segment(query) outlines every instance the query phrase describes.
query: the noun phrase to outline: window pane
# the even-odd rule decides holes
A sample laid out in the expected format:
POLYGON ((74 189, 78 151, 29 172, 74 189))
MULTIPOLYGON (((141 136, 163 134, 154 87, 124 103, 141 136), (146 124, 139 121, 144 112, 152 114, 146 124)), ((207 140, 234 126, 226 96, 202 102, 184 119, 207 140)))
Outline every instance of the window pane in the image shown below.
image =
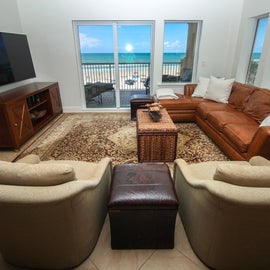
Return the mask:
POLYGON ((81 64, 84 85, 86 108, 112 108, 116 107, 114 86, 115 79, 114 64, 113 30, 112 25, 78 25, 80 46, 81 64))
POLYGON ((84 87, 86 108, 110 108, 129 107, 131 95, 135 95, 149 93, 149 87, 146 83, 146 79, 150 77, 151 61, 152 35, 152 24, 147 22, 135 23, 131 21, 126 23, 116 22, 100 22, 86 23, 82 25, 77 25, 79 40, 79 47, 80 51, 82 76, 84 87))
POLYGON ((192 78, 192 74, 193 68, 196 43, 197 29, 198 23, 178 22, 166 22, 164 28, 164 40, 163 61, 162 78, 162 82, 190 82, 192 78))
POLYGON ((137 24, 130 25, 120 24, 117 29, 118 35, 118 49, 119 69, 120 95, 120 101, 121 107, 130 107, 130 98, 134 95, 142 94, 146 94, 147 90, 145 86, 145 81, 150 75, 150 68, 151 50, 152 46, 151 41, 151 25, 135 25, 137 24))
POLYGON ((246 83, 252 85, 254 85, 254 83, 256 76, 259 63, 261 55, 263 45, 267 27, 268 19, 268 17, 266 17, 258 19, 256 32, 254 42, 250 59, 249 66, 246 79, 246 83))

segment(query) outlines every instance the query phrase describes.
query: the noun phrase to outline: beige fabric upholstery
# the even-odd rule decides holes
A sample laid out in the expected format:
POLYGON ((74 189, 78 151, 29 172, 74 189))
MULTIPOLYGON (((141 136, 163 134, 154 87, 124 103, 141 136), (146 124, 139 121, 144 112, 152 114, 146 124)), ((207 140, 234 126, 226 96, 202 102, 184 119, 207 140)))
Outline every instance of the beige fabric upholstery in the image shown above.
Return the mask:
POLYGON ((270 166, 270 161, 267 159, 263 157, 259 156, 256 156, 252 157, 249 161, 250 164, 254 166, 270 166))
POLYGON ((28 154, 30 155, 27 155, 24 157, 16 161, 16 163, 23 163, 32 164, 36 164, 40 163, 40 159, 38 155, 32 154, 28 154))
POLYGON ((53 163, 58 164, 67 164, 73 167, 76 175, 77 180, 64 183, 59 185, 42 187, 38 186, 28 186, 0 185, 0 250, 5 260, 12 264, 29 268, 40 269, 57 269, 74 267, 87 258, 92 251, 96 243, 107 213, 107 200, 111 177, 111 161, 108 157, 96 164, 87 162, 75 161, 46 161, 39 163, 49 165, 53 163))
POLYGON ((251 166, 250 164, 246 165, 226 164, 221 164, 217 166, 216 171, 214 175, 214 180, 222 181, 236 185, 242 186, 257 187, 270 187, 270 166, 251 166))
POLYGON ((41 163, 35 164, 15 163, 0 161, 0 184, 23 186, 47 186, 56 185, 75 180, 75 173, 73 167, 67 164, 45 164, 41 163))
MULTIPOLYGON (((270 224, 270 188, 240 186, 213 180, 213 177, 219 164, 230 164, 252 166, 249 162, 241 161, 206 162, 188 165, 183 159, 176 159, 174 166, 174 178, 176 190, 179 198, 179 213, 189 240, 194 251, 205 264, 217 270, 230 270, 269 269, 270 262, 269 251, 270 236, 269 232, 270 224)), ((261 160, 259 157, 253 160, 261 160)))

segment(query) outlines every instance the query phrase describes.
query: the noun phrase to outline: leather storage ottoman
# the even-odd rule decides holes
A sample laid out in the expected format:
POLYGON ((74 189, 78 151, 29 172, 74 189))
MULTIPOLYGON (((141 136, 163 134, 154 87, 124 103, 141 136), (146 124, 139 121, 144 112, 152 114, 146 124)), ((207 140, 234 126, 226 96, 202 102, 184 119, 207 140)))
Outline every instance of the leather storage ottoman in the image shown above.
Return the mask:
POLYGON ((135 95, 131 96, 130 102, 131 112, 131 120, 136 120, 136 112, 138 108, 144 108, 144 105, 147 104, 153 103, 154 101, 153 97, 152 97, 149 95, 144 95, 140 94, 142 95, 135 95))
POLYGON ((139 164, 123 164, 114 166, 111 187, 108 205, 108 209, 110 221, 111 237, 111 245, 112 249, 169 249, 174 247, 174 238, 175 222, 178 209, 178 200, 168 166, 165 164, 139 164))

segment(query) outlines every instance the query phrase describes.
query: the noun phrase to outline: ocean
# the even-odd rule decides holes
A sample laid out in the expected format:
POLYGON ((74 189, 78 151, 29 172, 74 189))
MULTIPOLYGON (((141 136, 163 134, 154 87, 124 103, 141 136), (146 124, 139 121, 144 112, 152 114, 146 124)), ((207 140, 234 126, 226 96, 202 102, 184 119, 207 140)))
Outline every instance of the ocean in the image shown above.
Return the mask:
MULTIPOLYGON (((113 53, 82 53, 81 55, 82 63, 113 63, 114 61, 114 57, 113 53)), ((119 56, 119 63, 150 63, 150 53, 120 53, 119 56)), ((185 57, 186 53, 164 53, 164 62, 178 62, 185 57)))
MULTIPOLYGON (((81 55, 82 63, 113 63, 114 61, 114 57, 113 53, 82 53, 81 55)), ((119 63, 150 63, 150 53, 120 53, 119 56, 119 63)), ((164 53, 164 62, 168 62, 170 63, 174 62, 178 62, 182 59, 185 58, 186 54, 184 53, 164 53)), ((252 60, 259 60, 260 58, 261 53, 256 52, 252 54, 252 60)))

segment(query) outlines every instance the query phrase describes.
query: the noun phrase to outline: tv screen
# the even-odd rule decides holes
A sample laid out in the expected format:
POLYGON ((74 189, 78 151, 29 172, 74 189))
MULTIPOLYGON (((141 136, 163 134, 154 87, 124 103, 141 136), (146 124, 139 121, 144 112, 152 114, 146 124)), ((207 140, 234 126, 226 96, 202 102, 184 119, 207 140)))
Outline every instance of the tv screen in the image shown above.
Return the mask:
POLYGON ((36 76, 28 43, 26 35, 21 34, 17 34, 7 33, 0 32, 0 85, 3 85, 28 79, 33 78, 36 76))

